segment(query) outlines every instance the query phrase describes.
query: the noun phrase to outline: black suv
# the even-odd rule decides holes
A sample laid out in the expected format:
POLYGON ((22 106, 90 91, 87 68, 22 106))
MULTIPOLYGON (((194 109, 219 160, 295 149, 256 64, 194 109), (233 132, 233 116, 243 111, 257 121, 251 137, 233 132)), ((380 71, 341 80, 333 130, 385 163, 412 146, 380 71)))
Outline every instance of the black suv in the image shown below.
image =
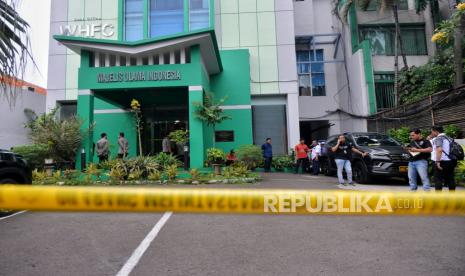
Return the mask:
POLYGON ((10 151, 0 149, 0 184, 32 184, 32 174, 31 170, 26 161, 21 156, 10 151))
MULTIPOLYGON (((358 133, 345 133, 346 140, 353 144, 362 151, 370 154, 364 158, 360 155, 356 153, 352 153, 352 168, 354 180, 358 183, 366 183, 370 182, 372 176, 397 177, 407 178, 407 174, 409 155, 398 142, 389 136, 377 133, 360 132, 358 133)), ((322 155, 320 160, 322 172, 327 176, 334 175, 336 171, 336 167, 334 159, 334 155, 331 150, 337 143, 339 135, 335 135, 329 137, 322 149, 322 155)))

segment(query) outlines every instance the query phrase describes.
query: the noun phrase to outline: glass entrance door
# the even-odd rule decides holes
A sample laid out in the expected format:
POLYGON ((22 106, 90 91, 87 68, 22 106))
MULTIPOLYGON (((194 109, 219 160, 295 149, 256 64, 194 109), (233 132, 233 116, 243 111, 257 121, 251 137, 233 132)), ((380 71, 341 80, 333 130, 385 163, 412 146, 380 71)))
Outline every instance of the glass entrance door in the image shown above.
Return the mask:
MULTIPOLYGON (((184 130, 188 129, 188 120, 187 109, 183 107, 174 107, 166 108, 156 107, 151 107, 143 110, 144 127, 143 132, 143 151, 144 155, 154 155, 162 152, 162 140, 170 133, 176 130, 184 130)), ((171 151, 174 155, 183 156, 183 145, 178 145, 174 142, 171 142, 171 151)))

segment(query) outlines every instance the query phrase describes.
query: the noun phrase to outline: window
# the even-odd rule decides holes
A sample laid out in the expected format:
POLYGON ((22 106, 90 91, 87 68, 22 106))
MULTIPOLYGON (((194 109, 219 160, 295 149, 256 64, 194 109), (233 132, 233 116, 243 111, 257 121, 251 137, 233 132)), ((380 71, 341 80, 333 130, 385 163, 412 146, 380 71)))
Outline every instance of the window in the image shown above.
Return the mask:
POLYGON ((125 36, 125 40, 129 41, 133 41, 143 39, 143 6, 144 0, 125 0, 125 14, 124 18, 125 26, 124 30, 125 36))
POLYGON ((394 86, 394 74, 390 73, 374 73, 375 88, 376 100, 377 110, 379 111, 384 109, 388 109, 394 107, 395 103, 394 86))
POLYGON ((157 37, 166 35, 170 35, 178 33, 183 32, 184 28, 184 9, 183 0, 150 0, 150 37, 157 37))
POLYGON ((197 30, 209 27, 209 0, 190 0, 190 15, 189 13, 190 21, 190 30, 197 30))
MULTIPOLYGON (((372 26, 360 26, 360 41, 369 40, 373 55, 394 55, 395 39, 395 27, 393 26, 380 27, 372 26)), ((404 51, 406 55, 427 55, 426 39, 424 26, 401 26, 400 30, 404 51)))
POLYGON ((155 38, 164 36, 173 35, 188 31, 193 31, 208 28, 210 25, 210 0, 124 0, 124 39, 127 41, 134 41, 146 38, 155 38), (189 18, 187 23, 184 18, 189 18), (185 17, 185 9, 187 14, 185 17), (148 12, 145 11, 148 7, 148 12))
POLYGON ((324 61, 324 55, 323 50, 320 49, 315 51, 313 50, 298 50, 296 54, 297 56, 297 70, 299 78, 299 96, 326 96, 325 86, 324 63, 318 61, 324 61))
POLYGON ((71 118, 76 116, 77 114, 77 102, 75 101, 66 101, 62 102, 57 102, 57 104, 59 108, 59 116, 60 120, 63 120, 71 118))
MULTIPOLYGON (((398 10, 408 10, 408 0, 397 0, 398 10)), ((378 10, 378 1, 370 1, 370 2, 366 10, 369 11, 374 11, 378 10)))

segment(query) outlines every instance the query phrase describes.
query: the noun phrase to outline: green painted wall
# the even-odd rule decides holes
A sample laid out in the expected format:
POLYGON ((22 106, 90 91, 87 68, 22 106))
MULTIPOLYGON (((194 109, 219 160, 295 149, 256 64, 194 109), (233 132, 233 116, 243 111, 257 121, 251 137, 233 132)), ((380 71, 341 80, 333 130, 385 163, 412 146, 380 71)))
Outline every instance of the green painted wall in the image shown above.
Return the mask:
POLYGON ((220 124, 215 127, 215 131, 222 130, 234 130, 234 142, 217 142, 215 146, 221 149, 228 153, 231 149, 237 149, 241 145, 249 144, 253 144, 252 121, 252 114, 251 109, 247 109, 243 110, 226 110, 225 113, 233 118, 231 120, 227 120, 220 124))
MULTIPOLYGON (((129 152, 128 156, 133 157, 137 155, 137 135, 133 113, 129 112, 125 113, 94 114, 94 132, 93 141, 95 145, 100 138, 100 134, 104 132, 108 135, 108 139, 110 143, 111 160, 117 157, 118 146, 117 141, 119 132, 124 132, 125 136, 128 140, 129 144, 129 152)), ((93 157, 93 162, 98 162, 98 158, 96 152, 93 157)))
MULTIPOLYGON (((219 52, 223 63, 224 69, 222 73, 212 76, 211 81, 211 89, 215 94, 215 98, 220 99, 226 96, 225 106, 235 106, 233 105, 247 106, 251 106, 250 78, 249 51, 246 49, 241 49, 237 50, 223 50, 219 52)), ((215 130, 233 130, 235 137, 234 142, 218 142, 214 145, 220 148, 227 152, 232 149, 237 149, 240 145, 253 143, 252 124, 252 118, 251 109, 231 109, 224 112, 231 116, 233 120, 227 120, 215 127, 215 130)), ((213 137, 213 130, 210 128, 205 131, 205 138, 213 137)), ((207 145, 213 145, 209 141, 207 145)))
POLYGON ((211 91, 215 92, 215 97, 219 99, 224 97, 228 97, 224 105, 251 105, 250 86, 250 76, 249 55, 249 51, 246 49, 242 49, 238 50, 223 50, 219 52, 223 63, 224 69, 222 73, 211 77, 211 91))

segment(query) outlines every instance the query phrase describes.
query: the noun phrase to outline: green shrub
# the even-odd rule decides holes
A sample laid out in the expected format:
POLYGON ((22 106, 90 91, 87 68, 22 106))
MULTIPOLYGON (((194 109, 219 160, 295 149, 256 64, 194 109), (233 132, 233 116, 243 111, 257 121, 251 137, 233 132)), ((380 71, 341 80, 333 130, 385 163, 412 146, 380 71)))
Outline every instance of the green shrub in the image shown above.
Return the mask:
POLYGON ((178 160, 177 160, 175 156, 171 154, 165 153, 162 152, 150 158, 159 165, 159 170, 164 170, 170 166, 172 165, 181 166, 181 162, 178 160))
POLYGON ((197 169, 191 169, 190 172, 189 171, 192 180, 198 180, 200 176, 200 171, 197 169))
POLYGON ((142 178, 143 172, 140 168, 136 167, 137 168, 133 168, 129 173, 128 176, 128 180, 140 180, 142 178))
POLYGON ((465 161, 459 161, 457 167, 456 166, 455 176, 456 182, 461 184, 465 184, 465 161))
POLYGON ((32 169, 41 168, 43 168, 44 164, 44 160, 49 157, 49 150, 48 145, 44 144, 30 144, 32 145, 27 145, 17 146, 13 148, 13 152, 22 155, 32 169))
POLYGON ((177 167, 177 165, 175 164, 168 166, 165 172, 166 175, 169 181, 171 181, 175 180, 178 174, 177 167))
POLYGON ((400 72, 399 79, 400 103, 402 104, 416 101, 440 91, 448 89, 452 87, 454 83, 454 75, 455 77, 453 55, 452 49, 447 49, 439 53, 426 64, 418 67, 414 66, 411 67, 407 70, 403 70, 400 72))
POLYGON ((32 178, 34 182, 40 182, 44 181, 47 177, 47 173, 44 171, 39 171, 38 169, 34 169, 32 172, 32 178))
POLYGON ((208 149, 207 150, 207 160, 212 164, 222 164, 226 159, 226 155, 223 150, 216 148, 210 148, 208 149))
POLYGON ((148 176, 148 180, 153 181, 159 181, 161 179, 161 175, 160 171, 156 170, 151 172, 150 173, 148 176))
POLYGON ((171 141, 178 143, 183 144, 187 143, 189 135, 188 131, 186 130, 176 130, 174 131, 170 132, 168 136, 171 141))
POLYGON ((293 160, 292 156, 286 155, 282 155, 280 156, 274 157, 272 163, 273 168, 274 168, 279 171, 281 171, 285 169, 285 168, 289 168, 294 166, 294 158, 293 160))
POLYGON ((49 113, 40 115, 37 119, 27 125, 31 131, 31 139, 36 144, 44 144, 48 146, 50 158, 52 158, 57 162, 75 162, 76 154, 81 145, 83 138, 86 133, 81 132, 82 121, 75 117, 64 120, 57 119, 56 113, 56 109, 49 113))
POLYGON ((455 124, 445 125, 444 130, 445 134, 450 137, 455 139, 460 137, 462 133, 461 134, 461 129, 456 125, 455 124))
POLYGON ((389 136, 390 136, 402 144, 408 144, 410 141, 410 129, 407 127, 402 127, 397 129, 393 128, 388 130, 388 132, 389 136))
POLYGON ((262 156, 262 152, 261 148, 255 145, 241 145, 237 150, 237 154, 239 161, 243 162, 247 167, 248 169, 252 169, 257 167, 262 161, 263 160, 262 156))

